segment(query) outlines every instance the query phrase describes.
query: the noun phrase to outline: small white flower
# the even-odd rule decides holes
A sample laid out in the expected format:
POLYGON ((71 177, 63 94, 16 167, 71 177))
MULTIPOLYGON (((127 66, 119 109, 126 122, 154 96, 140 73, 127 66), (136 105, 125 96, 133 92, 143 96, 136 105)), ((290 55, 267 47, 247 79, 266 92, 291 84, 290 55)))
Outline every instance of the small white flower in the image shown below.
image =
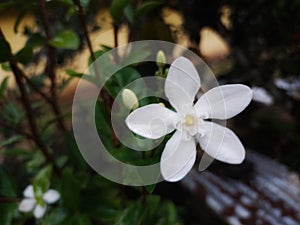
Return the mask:
POLYGON ((45 213, 47 208, 47 204, 51 204, 57 202, 60 197, 60 196, 59 192, 53 189, 51 189, 47 190, 43 195, 44 206, 39 205, 36 200, 34 194, 33 187, 32 185, 28 185, 24 191, 23 194, 25 198, 20 202, 18 209, 22 212, 29 212, 33 211, 33 216, 34 214, 35 218, 39 219, 43 217, 45 213))
POLYGON ((270 105, 273 104, 273 97, 263 88, 254 86, 253 88, 252 86, 253 96, 253 100, 264 104, 266 105, 270 105))
POLYGON ((161 157, 160 163, 162 176, 168 181, 177 181, 183 178, 191 169, 196 159, 196 146, 198 142, 202 148, 208 155, 221 161, 233 164, 237 164, 242 162, 245 156, 245 149, 236 135, 229 129, 212 122, 205 119, 228 119, 238 114, 248 105, 252 98, 252 92, 250 88, 244 85, 225 85, 213 88, 201 96, 199 100, 194 104, 194 99, 200 88, 200 78, 193 64, 187 59, 183 57, 179 57, 171 65, 165 84, 165 94, 176 111, 172 111, 158 104, 151 104, 135 110, 126 118, 126 123, 130 130, 141 136, 152 139, 157 139, 175 130, 174 134, 167 143, 161 157))

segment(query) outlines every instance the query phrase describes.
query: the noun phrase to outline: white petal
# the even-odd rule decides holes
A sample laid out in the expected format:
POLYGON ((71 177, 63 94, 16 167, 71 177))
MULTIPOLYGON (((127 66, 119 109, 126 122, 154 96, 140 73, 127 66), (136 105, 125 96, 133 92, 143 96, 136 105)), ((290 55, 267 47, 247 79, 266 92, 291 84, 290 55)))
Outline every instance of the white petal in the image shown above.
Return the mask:
POLYGON ((235 164, 239 164, 244 160, 245 156, 245 150, 242 144, 237 136, 229 129, 212 122, 206 122, 205 120, 204 125, 205 134, 201 137, 199 137, 199 142, 201 147, 207 154, 216 159, 226 163, 235 164))
POLYGON ((169 100, 171 104, 179 113, 184 114, 185 112, 185 108, 192 106, 196 95, 199 90, 200 86, 200 78, 194 66, 191 61, 183 57, 178 57, 171 65, 166 79, 165 86, 165 93, 169 100))
POLYGON ((29 198, 34 198, 34 193, 33 186, 32 185, 28 185, 23 192, 24 197, 29 198))
POLYGON ((156 139, 161 137, 173 131, 175 127, 175 125, 177 118, 177 113, 174 112, 164 107, 159 104, 150 104, 135 110, 130 114, 128 116, 125 121, 129 129, 141 136, 152 139, 156 139))
POLYGON ((264 104, 266 105, 270 105, 273 104, 273 98, 267 90, 263 88, 254 86, 253 88, 252 86, 253 96, 253 100, 264 104))
POLYGON ((47 205, 44 205, 43 207, 39 205, 38 204, 35 208, 33 213, 35 218, 39 219, 43 217, 46 211, 47 207, 47 205))
POLYGON ((49 189, 43 196, 43 200, 47 203, 50 204, 57 202, 60 197, 60 193, 57 191, 53 189, 49 189))
POLYGON ((250 102, 252 98, 252 90, 248 87, 244 85, 238 84, 232 85, 224 85, 216 87, 211 89, 203 95, 200 98, 194 106, 196 111, 198 115, 205 118, 220 119, 228 119, 236 115, 245 109, 250 102))
POLYGON ((195 161, 196 157, 196 146, 194 138, 187 140, 183 138, 181 132, 177 131, 175 133, 167 143, 164 150, 162 154, 160 163, 161 173, 164 179, 171 182, 175 182, 181 180, 191 169, 195 161))
POLYGON ((36 204, 36 202, 34 198, 27 198, 23 199, 20 203, 18 207, 19 211, 24 212, 28 212, 32 211, 34 207, 36 204))

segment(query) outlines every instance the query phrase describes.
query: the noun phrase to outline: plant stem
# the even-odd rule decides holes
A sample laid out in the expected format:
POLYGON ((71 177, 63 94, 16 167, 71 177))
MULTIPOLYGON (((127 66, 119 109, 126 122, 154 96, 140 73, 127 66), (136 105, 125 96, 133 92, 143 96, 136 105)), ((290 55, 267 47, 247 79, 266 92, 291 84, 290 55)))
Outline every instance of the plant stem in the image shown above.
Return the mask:
MULTIPOLYGON (((84 34, 88 47, 92 61, 94 62, 96 61, 96 57, 94 53, 93 49, 89 35, 88 29, 85 20, 85 16, 80 0, 73 0, 75 4, 78 8, 78 14, 79 18, 84 34)), ((100 93, 100 95, 103 101, 106 114, 110 117, 107 119, 109 119, 111 127, 112 129, 111 118, 111 109, 113 102, 113 100, 105 88, 106 87, 103 87, 100 93)), ((100 74, 99 69, 97 66, 97 63, 93 63, 93 65, 97 79, 101 82, 101 78, 100 74)), ((115 146, 119 146, 119 142, 113 131, 113 133, 112 140, 115 146)))
MULTIPOLYGON (((17 62, 15 61, 13 57, 12 56, 9 60, 9 64, 11 68, 13 73, 19 90, 21 95, 21 102, 25 111, 26 115, 29 125, 32 136, 32 138, 34 141, 36 145, 41 151, 45 157, 47 161, 48 162, 52 164, 54 171, 57 175, 60 175, 60 171, 56 163, 51 154, 49 154, 48 150, 41 137, 39 131, 38 131, 36 122, 34 118, 34 112, 31 107, 30 100, 30 99, 26 90, 25 84, 23 78, 23 73, 21 69, 17 66, 17 62)), ((6 38, 5 37, 0 27, 0 38, 1 36, 4 40, 6 38)))
MULTIPOLYGON (((50 79, 51 85, 50 89, 51 97, 51 103, 52 109, 58 121, 58 128, 64 132, 68 131, 62 119, 61 112, 60 108, 58 104, 57 87, 57 79, 55 71, 56 63, 56 59, 55 61, 56 56, 55 49, 47 43, 47 55, 48 53, 46 71, 50 79)), ((47 41, 51 41, 51 36, 49 20, 49 16, 46 8, 45 1, 46 0, 41 0, 39 1, 41 12, 41 17, 43 22, 44 28, 45 33, 47 41)))

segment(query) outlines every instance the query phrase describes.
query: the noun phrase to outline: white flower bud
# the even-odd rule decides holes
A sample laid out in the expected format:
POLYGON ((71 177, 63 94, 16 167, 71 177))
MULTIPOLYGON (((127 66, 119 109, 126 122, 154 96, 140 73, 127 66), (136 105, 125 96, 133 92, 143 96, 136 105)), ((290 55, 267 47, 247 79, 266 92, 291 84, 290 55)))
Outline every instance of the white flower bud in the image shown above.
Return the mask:
POLYGON ((161 50, 159 50, 156 57, 156 63, 159 68, 161 68, 165 65, 166 61, 166 58, 164 52, 161 50))
POLYGON ((138 100, 136 95, 132 90, 128 89, 124 89, 122 93, 122 99, 124 104, 128 109, 133 110, 138 108, 139 106, 138 100))

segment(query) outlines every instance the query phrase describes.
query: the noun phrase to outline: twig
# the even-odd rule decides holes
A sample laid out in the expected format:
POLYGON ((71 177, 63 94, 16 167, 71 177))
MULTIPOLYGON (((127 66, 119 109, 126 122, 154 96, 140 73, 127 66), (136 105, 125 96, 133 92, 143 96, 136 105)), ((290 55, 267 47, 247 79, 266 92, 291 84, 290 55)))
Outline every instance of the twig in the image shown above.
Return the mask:
MULTIPOLYGON (((36 122, 34 118, 34 113, 31 107, 30 101, 24 82, 22 74, 22 70, 18 67, 13 57, 12 56, 9 60, 9 64, 12 70, 19 90, 21 95, 21 101, 24 109, 26 113, 26 115, 32 135, 32 138, 37 146, 41 150, 47 161, 48 162, 52 164, 54 171, 57 175, 60 175, 60 171, 55 161, 52 157, 52 155, 48 153, 48 150, 46 146, 43 142, 39 132, 37 128, 37 126, 36 122)), ((0 37, 4 38, 5 40, 5 37, 0 27, 0 37)))
MULTIPOLYGON (((57 101, 58 98, 57 93, 57 80, 55 70, 56 65, 55 54, 55 50, 51 45, 47 44, 47 50, 48 58, 46 70, 51 82, 51 89, 50 87, 51 97, 52 101, 51 102, 52 109, 56 116, 58 121, 58 127, 64 132, 68 131, 62 119, 61 118, 61 111, 57 101)), ((47 41, 51 41, 51 36, 49 20, 49 16, 46 8, 45 1, 46 0, 41 0, 39 1, 41 12, 41 17, 43 22, 44 28, 45 33, 47 41)))

